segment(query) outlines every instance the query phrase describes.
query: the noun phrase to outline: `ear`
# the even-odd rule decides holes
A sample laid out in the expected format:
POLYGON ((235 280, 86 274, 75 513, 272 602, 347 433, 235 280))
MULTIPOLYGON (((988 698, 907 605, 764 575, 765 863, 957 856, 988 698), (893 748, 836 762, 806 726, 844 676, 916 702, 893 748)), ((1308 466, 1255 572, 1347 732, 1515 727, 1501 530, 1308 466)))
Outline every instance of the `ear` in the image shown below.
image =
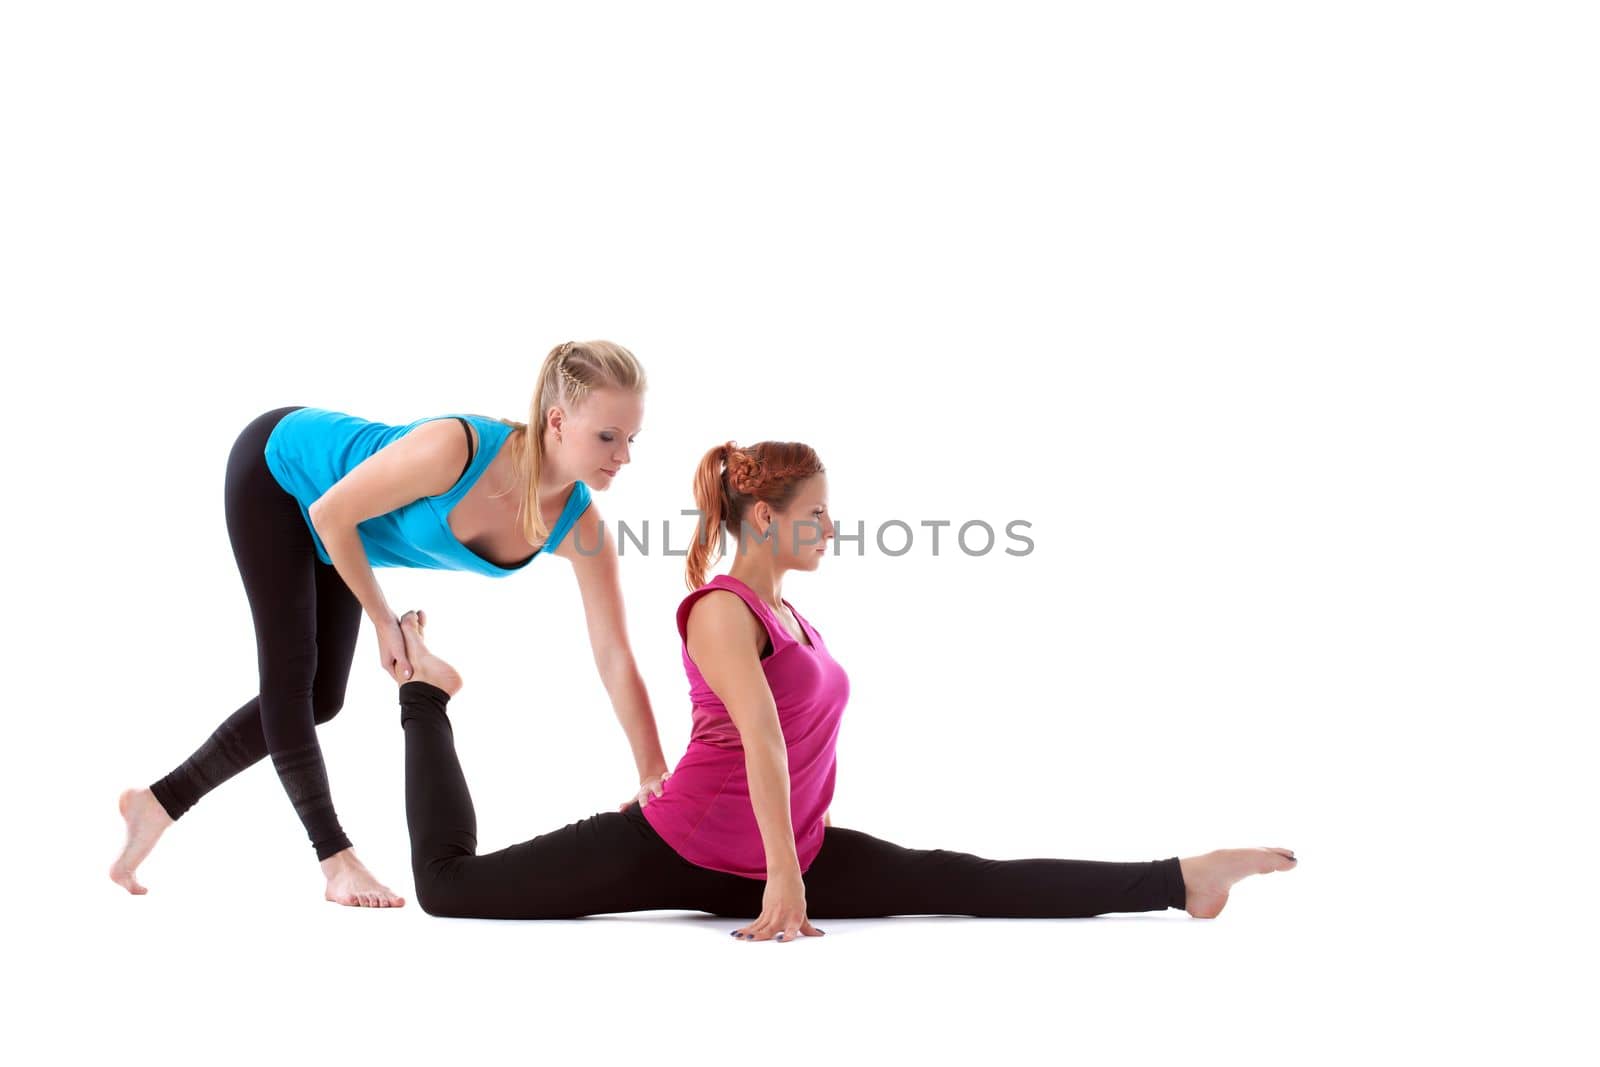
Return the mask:
POLYGON ((553 432, 559 432, 563 429, 563 425, 565 420, 565 414, 563 410, 560 406, 552 406, 546 414, 546 427, 553 432))
POLYGON ((751 510, 751 522, 760 534, 765 535, 773 520, 773 512, 771 508, 765 501, 757 500, 751 510))

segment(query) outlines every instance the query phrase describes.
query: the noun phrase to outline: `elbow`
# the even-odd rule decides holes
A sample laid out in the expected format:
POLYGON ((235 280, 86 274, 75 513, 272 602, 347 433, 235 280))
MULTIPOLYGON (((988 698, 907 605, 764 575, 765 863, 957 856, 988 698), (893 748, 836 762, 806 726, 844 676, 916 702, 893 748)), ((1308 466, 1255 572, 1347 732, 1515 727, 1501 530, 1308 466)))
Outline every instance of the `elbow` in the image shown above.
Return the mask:
POLYGON ((311 526, 316 532, 318 536, 326 540, 330 532, 335 532, 344 525, 337 513, 332 511, 326 502, 326 497, 322 497, 312 503, 307 509, 307 513, 311 526))
POLYGON ((595 649, 594 662, 599 675, 608 690, 619 683, 628 681, 637 675, 637 668, 630 649, 625 644, 595 649))

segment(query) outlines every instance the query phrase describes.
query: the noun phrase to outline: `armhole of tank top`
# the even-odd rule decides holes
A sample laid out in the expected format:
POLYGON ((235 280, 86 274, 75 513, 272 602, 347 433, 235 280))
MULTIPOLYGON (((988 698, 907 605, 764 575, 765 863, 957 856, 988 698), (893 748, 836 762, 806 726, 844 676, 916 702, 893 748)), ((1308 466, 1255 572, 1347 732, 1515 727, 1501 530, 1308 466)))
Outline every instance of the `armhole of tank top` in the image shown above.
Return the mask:
MULTIPOLYGON (((771 634, 771 626, 738 590, 725 585, 712 585, 708 583, 692 594, 695 603, 703 598, 704 592, 719 590, 726 591, 736 596, 756 618, 764 632, 764 644, 758 656, 759 660, 764 661, 772 656, 779 649, 771 634)), ((688 619, 694 604, 690 603, 687 611, 680 608, 681 614, 680 635, 686 651, 688 619)))
MULTIPOLYGON (((770 620, 763 615, 761 609, 751 603, 744 593, 736 589, 732 589, 727 586, 719 587, 734 593, 762 626, 765 637, 762 651, 757 658, 764 661, 776 653, 781 646, 774 636, 774 630, 778 625, 775 619, 770 620)), ((785 634, 783 636, 793 643, 792 636, 785 634)))
POLYGON ((466 434, 468 449, 468 455, 462 471, 457 480, 458 484, 466 475, 470 469, 476 454, 476 449, 474 441, 474 430, 469 421, 464 416, 456 416, 457 421, 461 423, 466 434))

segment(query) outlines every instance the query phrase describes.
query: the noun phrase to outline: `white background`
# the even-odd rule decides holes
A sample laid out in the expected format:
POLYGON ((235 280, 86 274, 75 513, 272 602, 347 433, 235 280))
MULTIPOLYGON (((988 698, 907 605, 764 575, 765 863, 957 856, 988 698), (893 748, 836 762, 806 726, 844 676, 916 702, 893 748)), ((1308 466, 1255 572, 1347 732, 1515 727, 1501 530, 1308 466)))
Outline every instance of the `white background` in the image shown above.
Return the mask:
MULTIPOLYGON (((128 1062, 861 1062, 886 1058, 1088 1063, 1592 1056, 1592 930, 1596 591, 1596 33, 1580 4, 713 5, 331 4, 9 4, 0 20, 0 274, 6 394, 8 708, 4 904, 8 1037, 35 1059, 128 1062), (1263 844, 1295 848, 1300 869, 1244 882, 1215 922, 1171 912, 1059 922, 918 918, 821 923, 828 936, 791 945, 734 943, 729 920, 662 912, 558 923, 474 923, 327 905, 313 854, 269 766, 259 765, 200 802, 159 844, 134 899, 105 878, 121 840, 116 794, 164 775, 255 690, 252 627, 223 526, 222 472, 234 436, 261 410, 306 403, 396 422, 457 410, 524 418, 536 367, 551 344, 594 336, 629 345, 651 376, 636 460, 597 502, 608 519, 662 520, 689 506, 693 464, 719 440, 805 439, 823 455, 839 521, 1031 521, 1032 555, 933 553, 843 555, 784 586, 851 674, 834 820, 910 846, 1125 861, 1263 844)), ((546 558, 512 579, 380 570, 391 603, 430 609, 434 642, 468 677, 452 713, 488 850, 615 806, 631 794, 634 766, 591 664, 569 566, 546 558)), ((373 871, 410 896, 397 711, 364 630, 344 712, 320 732, 342 822, 373 871)), ((670 761, 683 752, 690 720, 672 611, 684 592, 680 559, 624 559, 630 632, 670 761)))

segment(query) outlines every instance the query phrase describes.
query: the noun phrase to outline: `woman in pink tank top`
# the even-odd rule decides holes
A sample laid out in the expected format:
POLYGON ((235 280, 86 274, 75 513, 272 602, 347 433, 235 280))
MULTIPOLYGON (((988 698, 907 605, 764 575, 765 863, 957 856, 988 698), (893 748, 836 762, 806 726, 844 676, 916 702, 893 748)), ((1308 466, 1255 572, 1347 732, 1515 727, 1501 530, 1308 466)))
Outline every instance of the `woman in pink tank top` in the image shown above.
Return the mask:
POLYGON ((826 473, 812 448, 798 443, 765 442, 742 449, 730 442, 707 451, 695 475, 695 496, 704 522, 686 561, 690 594, 676 612, 693 713, 692 740, 659 794, 485 855, 477 855, 475 814, 454 747, 446 705, 460 685, 459 675, 425 646, 416 612, 401 619, 414 678, 399 687, 405 737, 407 809, 417 900, 429 914, 486 918, 562 918, 627 911, 677 909, 756 919, 731 932, 742 939, 787 941, 819 933, 810 918, 945 914, 997 917, 1074 917, 1175 907, 1207 919, 1221 912, 1231 885, 1247 875, 1292 869, 1297 861, 1287 849, 1242 848, 1143 862, 1036 859, 997 860, 940 849, 910 849, 832 823, 828 813, 835 781, 835 749, 850 682, 815 626, 781 595, 789 571, 816 571, 835 532, 828 514, 826 473), (723 533, 736 548, 730 572, 705 581, 707 568, 722 554, 723 533))

